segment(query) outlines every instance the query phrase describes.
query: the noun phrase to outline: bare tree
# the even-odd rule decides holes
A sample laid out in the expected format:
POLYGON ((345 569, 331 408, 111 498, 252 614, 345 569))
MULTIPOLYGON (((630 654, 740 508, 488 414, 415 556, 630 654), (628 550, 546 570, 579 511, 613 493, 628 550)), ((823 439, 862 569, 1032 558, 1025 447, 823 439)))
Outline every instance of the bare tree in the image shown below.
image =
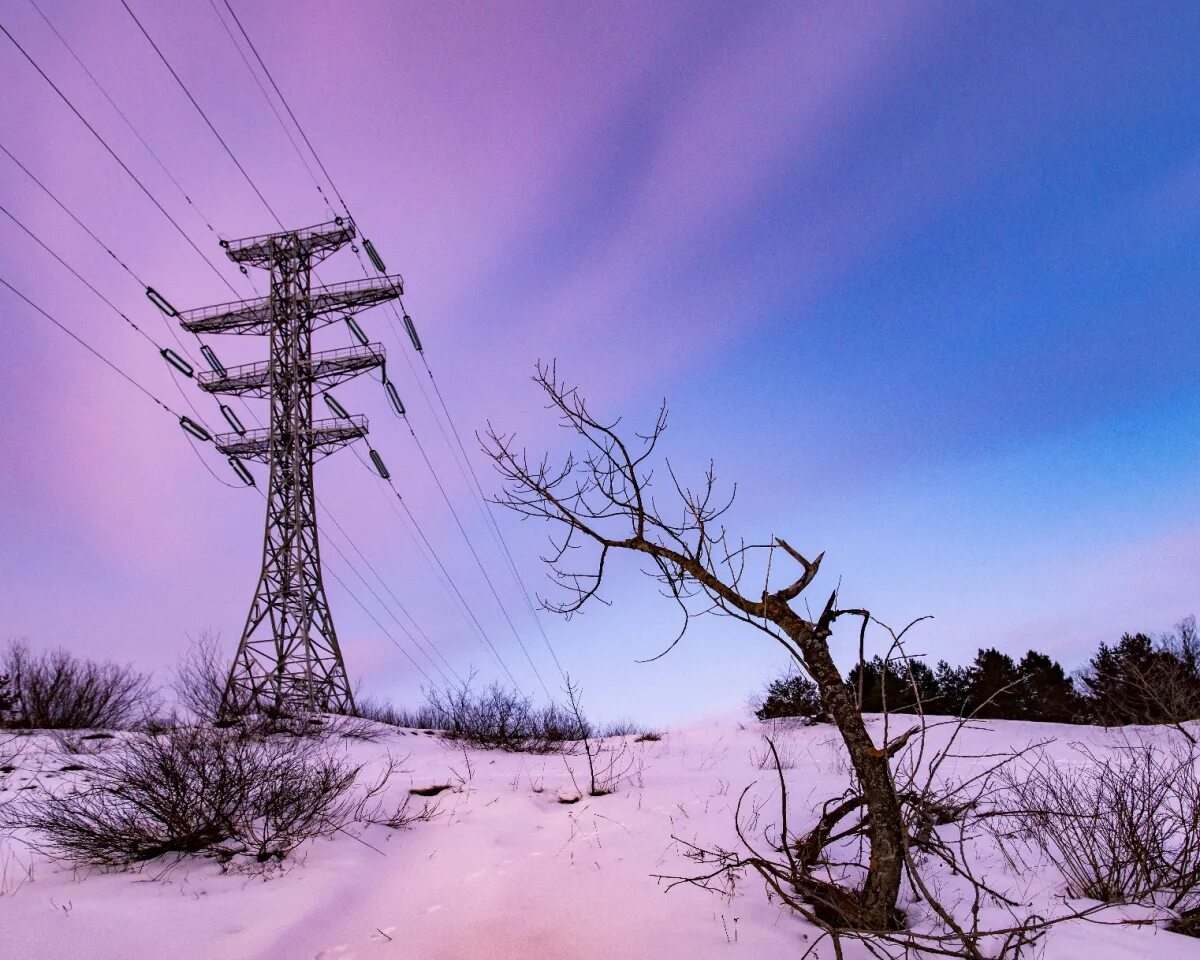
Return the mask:
POLYGON ((856 942, 876 960, 905 960, 917 956, 941 956, 972 960, 1021 960, 1037 953, 1042 939, 1057 924, 1088 917, 1104 908, 1102 904, 1048 912, 1021 900, 1019 890, 1002 891, 985 874, 978 843, 986 838, 999 843, 1011 865, 1010 843, 1014 831, 1024 836, 1026 819, 1033 813, 1013 789, 1013 766, 1042 751, 1045 741, 1014 750, 966 750, 960 741, 978 715, 931 722, 926 718, 920 683, 900 633, 880 624, 892 639, 882 663, 891 664, 910 689, 902 715, 891 715, 886 688, 882 696, 883 740, 897 745, 890 768, 903 819, 906 886, 891 929, 848 928, 845 888, 868 867, 869 853, 865 848, 871 823, 861 785, 854 776, 844 793, 825 799, 814 813, 790 810, 788 784, 783 771, 794 765, 784 742, 768 737, 755 765, 775 772, 779 811, 778 820, 760 827, 764 801, 746 802, 755 783, 745 787, 736 806, 734 824, 739 843, 736 849, 706 846, 675 836, 684 855, 703 868, 699 875, 658 875, 672 887, 683 883, 731 896, 745 871, 752 870, 766 883, 769 893, 821 930, 803 956, 815 956, 819 944, 830 941, 836 958, 843 958, 843 941, 856 942), (903 724, 904 732, 889 740, 891 724, 903 724))
MULTIPOLYGON (((629 754, 627 743, 621 738, 624 734, 596 731, 583 713, 580 687, 565 675, 565 692, 568 699, 569 709, 576 722, 576 729, 580 732, 589 775, 588 796, 599 797, 613 793, 634 766, 634 757, 629 754), (615 736, 619 739, 615 745, 605 745, 602 738, 606 736, 615 736)), ((574 775, 568 762, 567 768, 574 782, 574 775)), ((564 763, 567 754, 570 750, 564 750, 564 763)))
POLYGON ((218 717, 223 701, 228 673, 228 667, 222 655, 219 635, 206 631, 189 641, 189 646, 174 673, 171 686, 180 705, 200 720, 213 720, 218 717))
POLYGON ((868 867, 860 889, 820 889, 821 881, 809 877, 812 895, 837 904, 845 927, 885 930, 893 926, 906 854, 905 829, 889 761, 905 739, 875 745, 830 653, 829 641, 835 622, 846 615, 861 618, 864 632, 870 615, 864 609, 840 609, 835 589, 814 616, 798 599, 817 577, 823 554, 810 560, 779 536, 761 544, 732 537, 722 522, 736 491, 721 497, 711 462, 698 488, 683 485, 668 462, 664 463, 670 506, 657 500, 653 457, 668 420, 664 401, 649 432, 621 436, 617 421, 604 421, 593 415, 577 390, 559 379, 555 366, 538 364, 533 378, 566 429, 582 439, 584 451, 553 464, 548 456, 534 458, 489 425, 484 448, 506 483, 496 502, 524 516, 551 522, 559 532, 547 561, 566 598, 542 603, 548 609, 570 617, 599 595, 612 553, 631 552, 645 557, 665 594, 677 603, 684 621, 679 635, 659 657, 678 643, 692 617, 707 612, 730 616, 776 640, 814 680, 848 751, 867 813, 868 867), (770 580, 776 554, 798 567, 795 580, 772 590, 770 580), (573 561, 585 548, 590 562, 582 568, 573 561))

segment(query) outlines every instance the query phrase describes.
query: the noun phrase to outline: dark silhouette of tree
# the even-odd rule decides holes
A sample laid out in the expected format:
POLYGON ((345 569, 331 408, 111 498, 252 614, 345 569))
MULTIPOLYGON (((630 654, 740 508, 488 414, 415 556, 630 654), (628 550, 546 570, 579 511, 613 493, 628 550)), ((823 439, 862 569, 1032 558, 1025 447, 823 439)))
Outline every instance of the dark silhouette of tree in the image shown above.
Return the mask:
POLYGON ((0 679, 0 726, 16 722, 19 709, 17 684, 14 676, 10 674, 1 674, 0 679))
POLYGON ((1156 642, 1145 633, 1125 634, 1115 646, 1103 644, 1080 675, 1091 714, 1097 722, 1109 725, 1170 723, 1175 725, 1191 740, 1194 736, 1181 725, 1186 721, 1200 717, 1200 648, 1194 616, 1178 623, 1174 633, 1163 636, 1156 642))
POLYGON ((828 716, 818 686, 799 672, 791 672, 770 682, 755 712, 757 719, 764 720, 797 717, 807 719, 813 722, 828 722, 828 716))
POLYGON ((544 606, 567 616, 578 612, 601 594, 605 574, 620 555, 639 558, 682 614, 681 639, 692 616, 714 613, 731 617, 778 642, 815 683, 846 748, 867 814, 865 832, 870 854, 861 887, 851 888, 808 872, 795 876, 796 891, 811 902, 825 903, 843 927, 874 930, 894 928, 907 850, 906 829, 890 762, 912 733, 876 746, 831 654, 829 639, 839 617, 855 617, 865 624, 871 618, 867 610, 840 607, 837 591, 810 607, 801 596, 818 575, 823 554, 810 560, 781 537, 746 542, 723 525, 733 497, 720 497, 711 464, 696 487, 688 487, 655 451, 666 425, 666 405, 646 432, 618 430, 619 421, 596 418, 579 392, 559 379, 553 366, 538 365, 534 381, 579 447, 556 461, 543 454, 532 455, 489 426, 484 448, 506 484, 496 502, 528 518, 546 521, 560 533, 546 559, 565 598, 544 606), (787 564, 792 581, 780 587, 769 582, 787 564))
POLYGON ((857 692, 861 673, 863 694, 861 708, 862 712, 883 712, 916 713, 919 707, 926 712, 940 713, 940 690, 935 672, 919 659, 892 659, 887 661, 877 656, 851 669, 846 682, 853 692, 857 692))
POLYGON ((970 670, 970 685, 967 701, 967 711, 981 718, 990 719, 1016 718, 1020 714, 1021 698, 1021 674, 1011 657, 993 648, 979 649, 970 670))
POLYGON ((958 716, 974 713, 983 718, 1081 722, 1086 712, 1086 705, 1061 665, 1045 654, 1031 650, 1016 664, 1010 656, 994 649, 980 649, 970 666, 956 667, 941 659, 933 670, 920 660, 893 660, 886 663, 877 656, 850 671, 846 685, 857 691, 861 671, 864 712, 882 712, 885 707, 892 712, 915 712, 918 702, 925 713, 958 716))
POLYGON ((1060 664, 1047 655, 1030 649, 1018 664, 1017 671, 1023 679, 1019 691, 1019 719, 1066 723, 1080 722, 1086 714, 1086 704, 1077 692, 1071 679, 1060 664))
POLYGON ((935 680, 939 694, 938 705, 935 712, 953 716, 963 716, 966 712, 971 689, 972 676, 969 668, 961 666, 952 666, 945 660, 939 660, 935 670, 935 680))

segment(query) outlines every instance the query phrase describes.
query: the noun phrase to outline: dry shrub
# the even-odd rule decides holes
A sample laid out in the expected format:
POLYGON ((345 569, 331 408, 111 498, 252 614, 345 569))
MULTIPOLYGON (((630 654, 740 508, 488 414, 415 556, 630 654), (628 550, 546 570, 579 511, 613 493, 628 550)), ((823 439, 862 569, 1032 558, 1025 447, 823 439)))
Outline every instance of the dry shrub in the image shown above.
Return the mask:
POLYGON ((88 783, 81 788, 39 793, 4 809, 3 825, 32 830, 31 846, 54 857, 99 866, 125 866, 171 853, 200 853, 226 860, 242 854, 260 862, 283 858, 305 840, 329 835, 356 820, 375 820, 377 799, 393 768, 375 783, 355 788, 361 768, 350 765, 311 740, 244 737, 237 731, 181 726, 161 736, 134 736, 107 751, 102 761, 88 766, 88 783))
POLYGON ((753 765, 759 770, 774 770, 778 764, 779 769, 789 770, 797 767, 801 758, 801 751, 795 742, 789 738, 779 737, 773 740, 765 736, 761 745, 750 749, 750 758, 753 765))
POLYGON ((1008 771, 1007 784, 1018 832, 1060 866, 1070 895, 1102 901, 1150 903, 1185 912, 1200 906, 1200 747, 1177 739, 1168 743, 1127 743, 1112 757, 1102 757, 1085 747, 1076 747, 1081 763, 1059 764, 1043 753, 1024 772, 1008 771))
POLYGON ((484 749, 499 749, 517 752, 549 753, 559 751, 566 745, 581 741, 592 735, 592 726, 586 719, 557 704, 538 706, 523 694, 494 683, 477 691, 467 682, 461 686, 427 691, 427 709, 433 722, 429 728, 443 730, 447 736, 484 749))
POLYGON ((601 724, 592 732, 592 736, 604 738, 632 736, 637 740, 648 739, 661 739, 661 735, 651 731, 629 718, 622 719, 601 724))
POLYGON ((25 744, 22 740, 15 736, 0 736, 0 791, 5 789, 7 778, 17 770, 19 757, 24 752, 25 744))
POLYGON ((438 729, 441 718, 439 713, 427 705, 411 708, 400 707, 387 700, 370 697, 356 697, 355 703, 357 716, 362 719, 389 726, 412 729, 438 729))
MULTIPOLYGON (((574 720, 576 729, 582 733, 581 739, 589 773, 588 796, 597 797, 613 794, 627 778, 637 765, 645 761, 642 753, 635 754, 630 751, 630 743, 622 739, 628 733, 614 734, 594 731, 583 712, 581 689, 569 677, 565 677, 565 692, 568 699, 569 716, 574 720), (615 739, 615 743, 604 743, 605 736, 615 739)), ((629 733, 636 729, 632 723, 626 721, 629 733)), ((568 772, 574 782, 574 774, 568 762, 568 772)), ((576 782, 576 793, 583 794, 576 782)), ((616 725, 610 725, 610 731, 616 725)), ((638 777, 641 772, 639 765, 638 777)))
POLYGON ((0 672, 12 678, 16 688, 16 710, 8 725, 39 729, 132 729, 156 706, 155 698, 148 676, 126 665, 94 662, 77 658, 60 649, 34 655, 24 643, 13 642, 0 658, 0 672))

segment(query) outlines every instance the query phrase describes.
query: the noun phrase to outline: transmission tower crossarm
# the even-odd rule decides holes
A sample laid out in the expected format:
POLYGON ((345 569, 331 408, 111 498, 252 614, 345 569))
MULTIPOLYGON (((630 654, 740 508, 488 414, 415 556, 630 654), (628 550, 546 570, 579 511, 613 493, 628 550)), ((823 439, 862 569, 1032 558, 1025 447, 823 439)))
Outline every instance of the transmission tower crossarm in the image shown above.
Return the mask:
MULTIPOLYGON (((316 456, 324 456, 347 443, 366 437, 368 430, 368 421, 365 416, 356 415, 348 418, 329 418, 313 422, 312 427, 302 432, 302 443, 316 456)), ((220 434, 213 438, 219 452, 243 460, 269 462, 271 450, 270 429, 262 428, 242 434, 234 433, 220 434)))
POLYGON ((356 230, 353 220, 337 220, 291 231, 271 233, 222 243, 228 257, 235 262, 269 268, 282 253, 308 258, 311 262, 317 262, 355 238, 356 230))
MULTIPOLYGON (((324 389, 374 368, 382 368, 386 362, 383 344, 373 343, 365 346, 358 345, 316 352, 296 364, 296 375, 304 382, 324 389)), ((246 396, 269 396, 272 388, 272 368, 269 360, 198 373, 197 378, 198 385, 205 392, 246 396)))
MULTIPOLYGON (((323 322, 312 325, 315 329, 369 307, 400 298, 404 293, 403 277, 398 274, 384 277, 364 279, 316 287, 311 291, 307 307, 313 319, 321 318, 323 322)), ((196 334, 227 333, 267 335, 272 329, 272 299, 268 297, 220 304, 177 312, 183 329, 196 334)))

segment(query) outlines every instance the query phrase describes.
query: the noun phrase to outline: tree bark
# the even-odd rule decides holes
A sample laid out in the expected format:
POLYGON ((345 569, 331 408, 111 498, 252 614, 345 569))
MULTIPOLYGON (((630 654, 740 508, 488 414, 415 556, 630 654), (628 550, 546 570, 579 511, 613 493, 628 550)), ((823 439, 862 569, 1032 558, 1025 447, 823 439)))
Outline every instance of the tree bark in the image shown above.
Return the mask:
POLYGON ((861 921, 866 928, 879 930, 894 929, 896 905, 901 883, 905 849, 905 840, 901 808, 893 785, 886 745, 876 747, 830 653, 827 632, 796 615, 786 604, 768 602, 768 617, 782 629, 801 651, 807 669, 820 690, 829 713, 840 733, 859 781, 868 815, 867 835, 870 845, 870 859, 862 892, 861 921))

